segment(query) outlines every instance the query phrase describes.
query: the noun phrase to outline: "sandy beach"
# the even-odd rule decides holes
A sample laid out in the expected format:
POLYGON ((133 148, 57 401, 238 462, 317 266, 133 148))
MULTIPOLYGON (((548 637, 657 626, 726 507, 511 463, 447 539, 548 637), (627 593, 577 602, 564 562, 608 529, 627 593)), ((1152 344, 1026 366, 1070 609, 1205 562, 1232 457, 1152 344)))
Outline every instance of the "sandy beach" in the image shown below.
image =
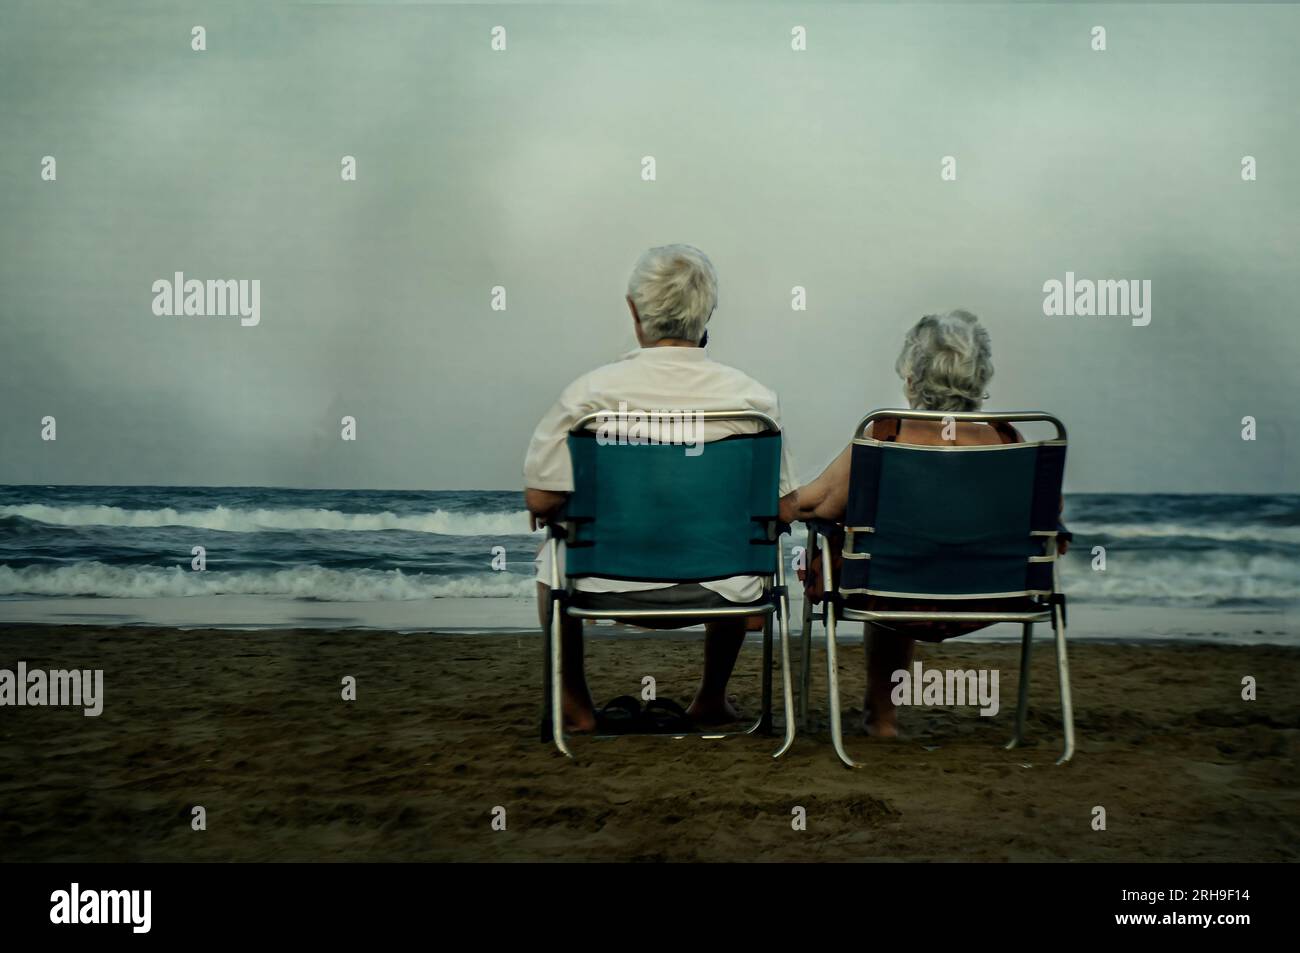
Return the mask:
MULTIPOLYGON (((815 650, 814 724, 780 763, 770 759, 776 738, 575 740, 571 763, 537 738, 539 638, 534 634, 479 636, 307 630, 248 631, 17 625, 0 628, 0 667, 104 669, 104 709, 96 718, 74 708, 0 707, 0 856, 9 861, 823 860, 1286 861, 1300 858, 1299 649, 1271 646, 1075 644, 1072 659, 1080 750, 1073 765, 1057 769, 1060 727, 1050 643, 1035 645, 1029 747, 1003 751, 1012 726, 1017 658, 1014 645, 956 643, 920 647, 924 664, 1000 670, 1002 711, 984 719, 973 709, 915 708, 903 711, 904 740, 871 742, 856 730, 863 679, 860 646, 846 647, 841 665, 851 752, 869 765, 858 772, 840 767, 826 742, 822 653, 815 650), (1244 675, 1258 679, 1258 701, 1240 700, 1244 675), (342 678, 356 677, 356 701, 341 700, 342 678), (206 809, 207 830, 191 830, 193 806, 206 809), (807 810, 807 830, 791 829, 793 807, 807 810), (1092 829, 1095 806, 1106 808, 1106 831, 1092 829), (506 809, 506 831, 492 830, 492 811, 506 809)), ((689 638, 639 635, 589 639, 589 676, 599 701, 638 689, 643 674, 656 676, 660 696, 689 700, 701 651, 689 638)), ((748 646, 732 686, 746 712, 758 705, 758 652, 748 646)))

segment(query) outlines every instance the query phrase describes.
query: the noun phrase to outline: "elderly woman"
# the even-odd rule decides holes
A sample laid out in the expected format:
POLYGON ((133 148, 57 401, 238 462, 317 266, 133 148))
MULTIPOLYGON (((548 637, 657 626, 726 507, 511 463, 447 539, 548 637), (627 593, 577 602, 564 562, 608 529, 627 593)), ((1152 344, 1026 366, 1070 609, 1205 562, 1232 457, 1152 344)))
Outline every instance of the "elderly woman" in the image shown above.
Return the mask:
MULTIPOLYGON (((896 367, 909 408, 930 411, 967 412, 980 410, 993 374, 990 337, 975 315, 958 310, 938 315, 926 315, 907 333, 896 367)), ((910 667, 916 639, 938 640, 982 628, 979 624, 901 623, 889 628, 867 622, 863 640, 867 653, 868 680, 863 727, 870 736, 893 737, 898 734, 896 709, 891 698, 893 672, 910 667)), ((964 446, 1022 442, 1022 436, 1010 424, 957 423, 945 440, 942 421, 886 419, 871 423, 865 435, 879 440, 926 446, 964 446)), ((849 490, 851 446, 846 448, 815 481, 799 489, 793 506, 783 505, 782 516, 787 522, 814 517, 838 522, 845 514, 849 490)), ((806 576, 809 596, 821 596, 820 559, 815 559, 806 576)), ((832 566, 838 572, 840 553, 832 552, 832 566)), ((1064 539, 1058 545, 1064 553, 1064 539)))

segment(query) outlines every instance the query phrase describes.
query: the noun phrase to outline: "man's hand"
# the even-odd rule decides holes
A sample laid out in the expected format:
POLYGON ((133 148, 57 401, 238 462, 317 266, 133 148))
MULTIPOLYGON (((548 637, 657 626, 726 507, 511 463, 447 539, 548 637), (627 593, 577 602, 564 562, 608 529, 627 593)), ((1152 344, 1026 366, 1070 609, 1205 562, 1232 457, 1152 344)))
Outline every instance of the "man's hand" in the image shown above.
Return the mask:
POLYGON ((530 532, 546 526, 567 500, 568 493, 526 488, 525 493, 525 505, 529 512, 530 532))
POLYGON ((797 521, 800 517, 800 513, 798 503, 798 491, 794 491, 781 498, 779 502, 779 512, 778 519, 783 523, 790 525, 797 521))

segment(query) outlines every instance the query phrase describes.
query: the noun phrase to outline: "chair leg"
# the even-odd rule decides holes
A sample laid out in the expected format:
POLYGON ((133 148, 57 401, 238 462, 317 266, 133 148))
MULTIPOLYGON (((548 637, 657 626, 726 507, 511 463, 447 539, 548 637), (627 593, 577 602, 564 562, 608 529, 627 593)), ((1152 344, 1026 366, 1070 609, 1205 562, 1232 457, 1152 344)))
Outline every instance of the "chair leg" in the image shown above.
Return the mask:
MULTIPOLYGON (((799 726, 806 731, 809 727, 809 718, 810 698, 813 604, 805 592, 803 603, 801 637, 799 712, 799 726)), ((816 551, 816 535, 810 527, 805 551, 805 572, 810 572, 813 555, 816 551)))
POLYGON ((1058 602, 1053 607, 1053 627, 1055 631, 1056 654, 1065 744, 1063 753, 1057 761, 1057 765, 1065 764, 1072 759, 1075 749, 1075 738, 1067 652, 1066 647, 1066 626, 1062 605, 1058 602))
POLYGON ((551 737, 557 749, 566 757, 573 758, 565 739, 562 707, 563 691, 562 658, 562 637, 564 617, 564 601, 560 599, 559 552, 559 541, 553 535, 548 543, 551 557, 550 586, 551 599, 548 630, 549 634, 549 671, 550 679, 548 697, 550 716, 551 737))
POLYGON ((802 729, 808 730, 809 722, 810 693, 812 662, 811 658, 813 613, 812 602, 805 593, 803 606, 801 636, 799 708, 798 715, 799 724, 802 729))
POLYGON ((826 648, 830 726, 833 747, 837 756, 849 768, 863 767, 861 763, 854 762, 846 753, 843 743, 837 667, 836 644, 836 624, 834 604, 828 600, 824 606, 824 614, 827 644, 826 648))
POLYGON ((762 634, 763 643, 762 648, 761 689, 762 702, 761 717, 758 729, 758 733, 770 736, 773 731, 773 690, 772 677, 773 655, 773 622, 772 613, 768 613, 764 618, 762 634))
POLYGON ((780 600, 780 648, 782 672, 783 704, 785 727, 783 745, 774 753, 773 758, 781 758, 792 746, 796 731, 789 645, 789 604, 787 595, 783 595, 780 600))
POLYGON ((542 627, 542 648, 540 669, 542 688, 542 709, 539 728, 540 742, 545 743, 553 741, 552 716, 552 708, 551 643, 553 635, 549 617, 542 627))
POLYGON ((1020 658, 1020 673, 1014 737, 1004 747, 1009 750, 1024 744, 1025 724, 1027 713, 1033 622, 1022 624, 1023 631, 1020 658))
POLYGON ((567 757, 573 758, 565 740, 562 708, 563 688, 562 663, 562 641, 563 611, 561 603, 554 603, 552 609, 551 632, 551 712, 552 738, 557 749, 567 757))

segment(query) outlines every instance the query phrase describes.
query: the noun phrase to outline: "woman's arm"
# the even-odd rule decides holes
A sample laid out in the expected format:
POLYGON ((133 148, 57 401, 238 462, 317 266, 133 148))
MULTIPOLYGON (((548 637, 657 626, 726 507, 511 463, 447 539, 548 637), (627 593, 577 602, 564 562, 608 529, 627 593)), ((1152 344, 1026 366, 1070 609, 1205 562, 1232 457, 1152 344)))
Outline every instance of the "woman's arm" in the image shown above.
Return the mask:
POLYGON ((846 510, 852 449, 850 445, 812 482, 800 488, 796 493, 782 501, 782 519, 786 522, 814 518, 837 520, 842 518, 846 510))

